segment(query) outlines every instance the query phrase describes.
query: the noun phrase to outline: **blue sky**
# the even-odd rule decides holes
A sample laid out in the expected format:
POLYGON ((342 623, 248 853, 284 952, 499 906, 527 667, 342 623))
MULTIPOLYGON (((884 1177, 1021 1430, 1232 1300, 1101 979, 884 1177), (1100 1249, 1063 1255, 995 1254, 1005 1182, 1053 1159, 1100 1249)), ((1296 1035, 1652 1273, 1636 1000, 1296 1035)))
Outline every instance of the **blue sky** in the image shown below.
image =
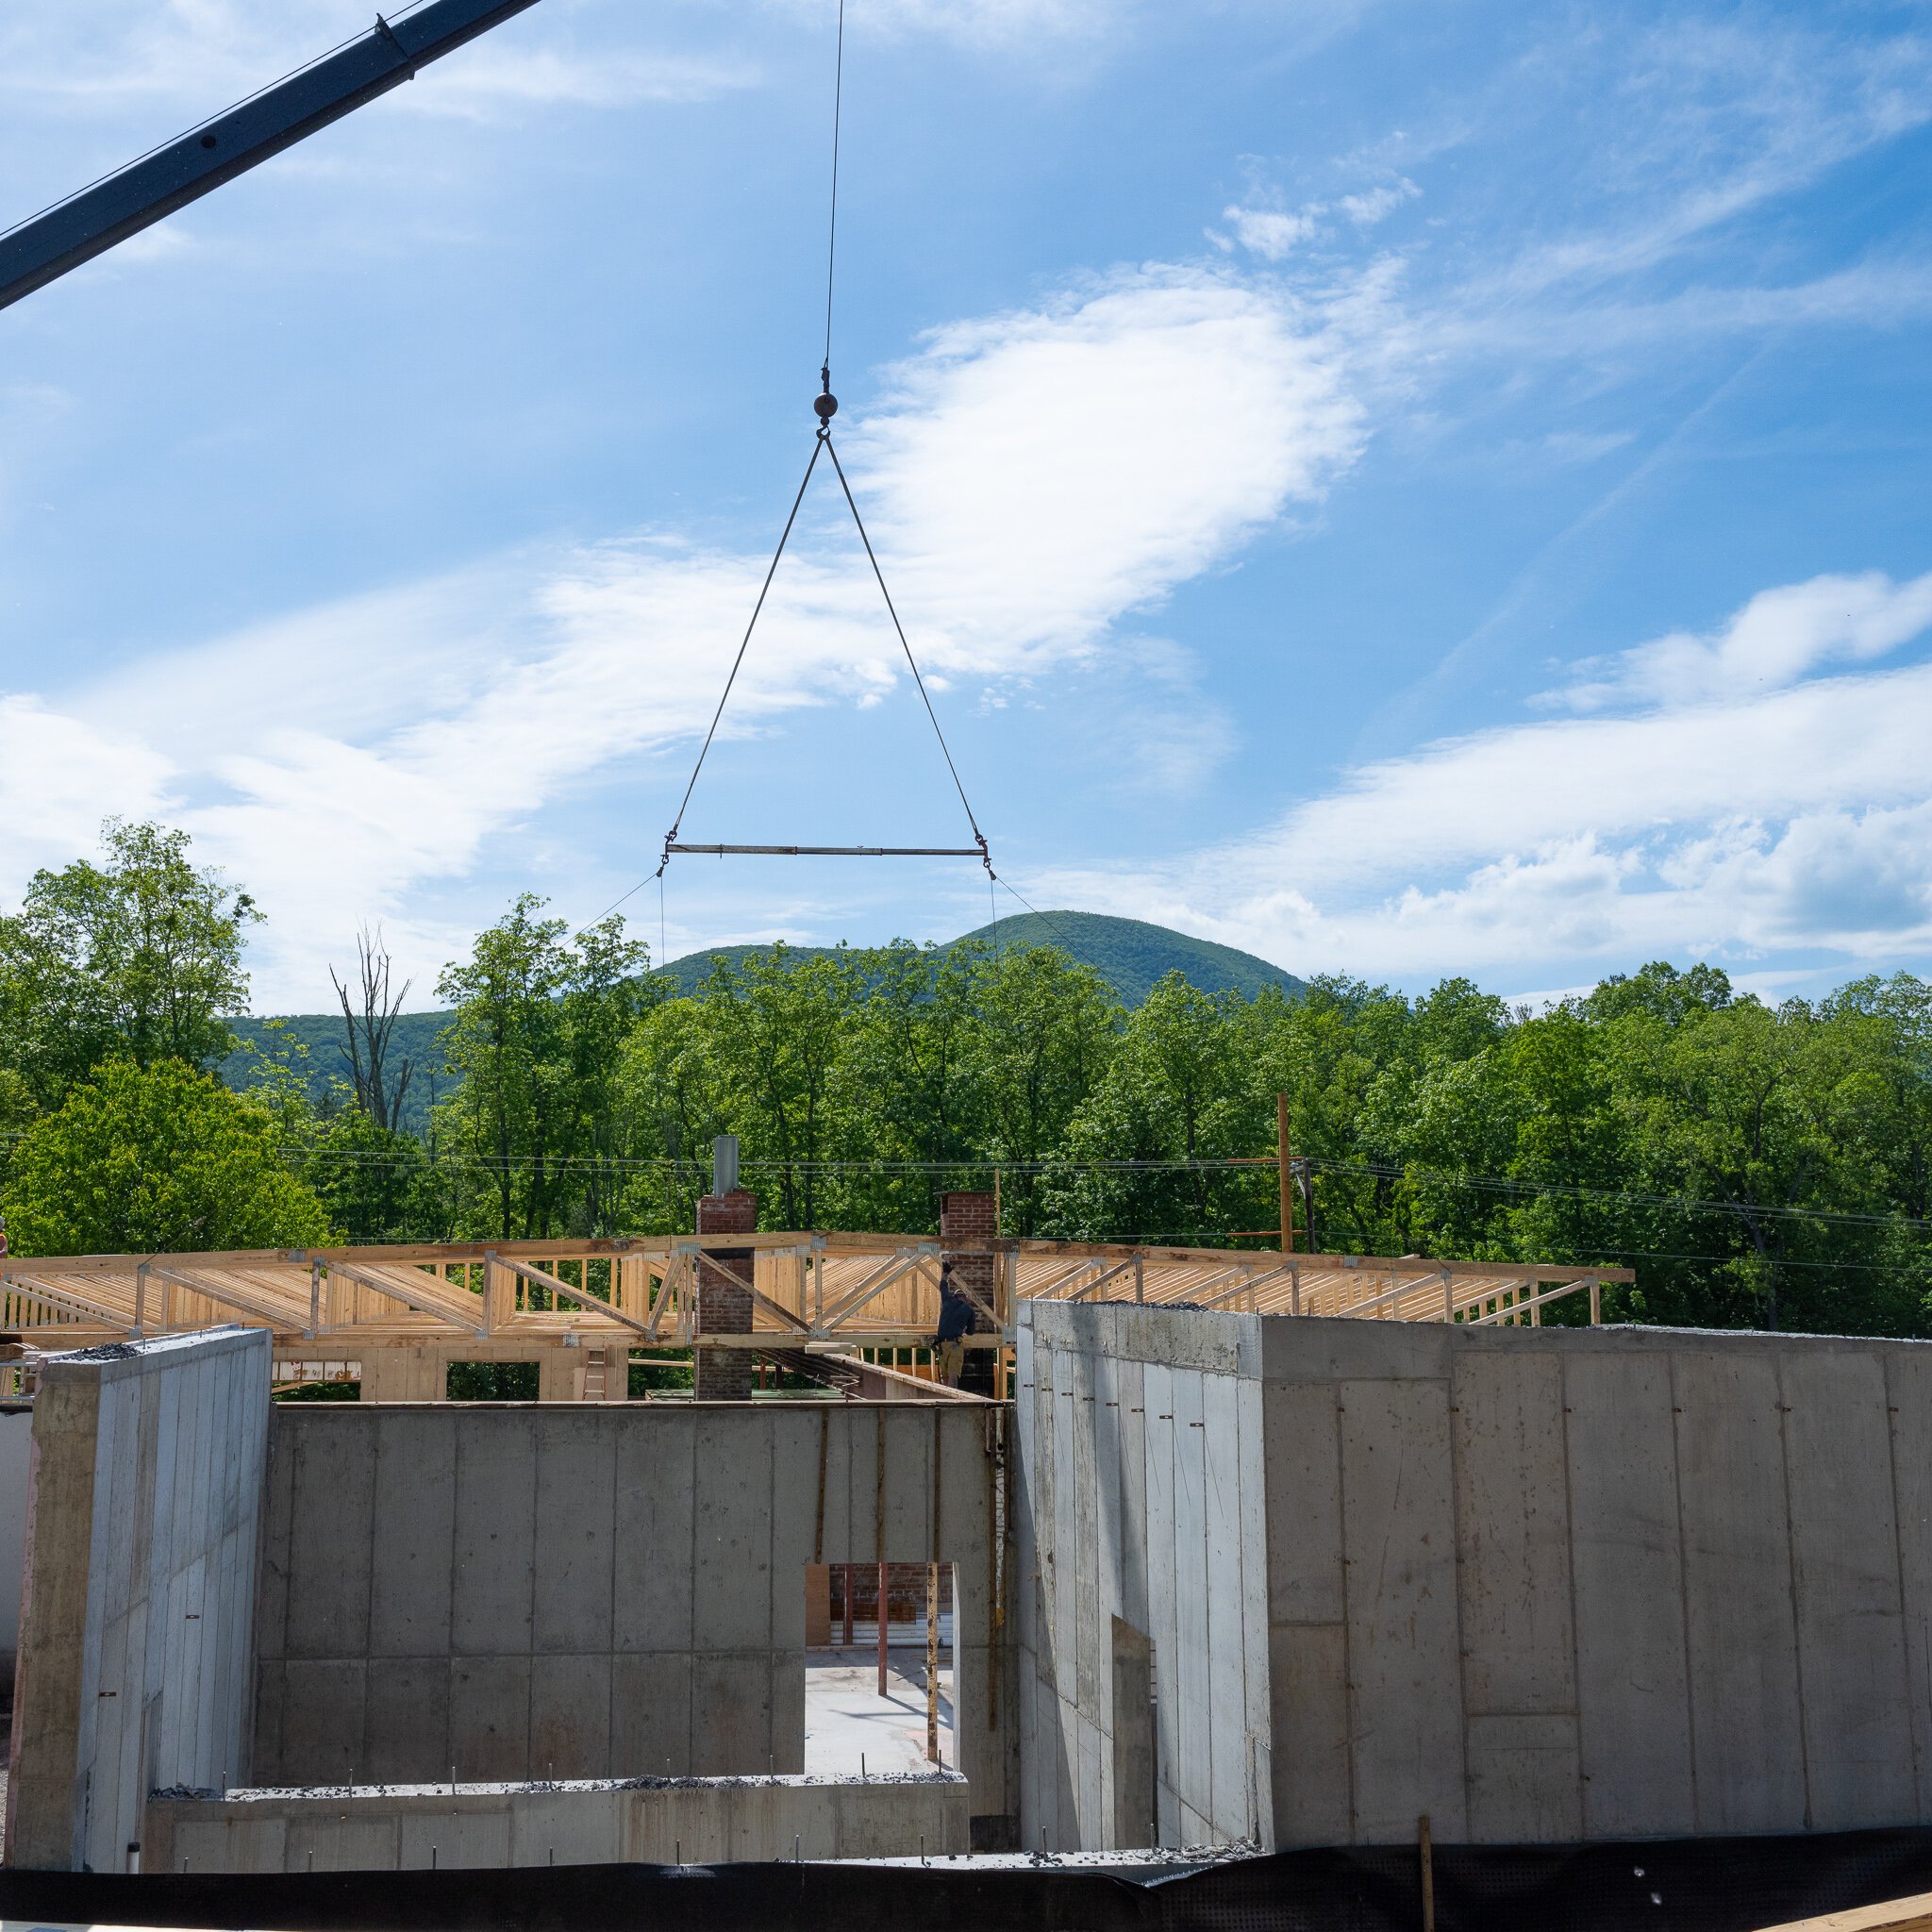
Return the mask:
MULTIPOLYGON (((1123 0, 849 0, 835 378, 844 455, 997 864, 1030 902, 1155 918, 1308 971, 1545 996, 1657 957, 1713 958, 1766 992, 1815 992, 1861 972, 1932 968, 1932 14, 1924 6, 1448 8, 1368 0, 1162 8, 1123 0)), ((521 890, 586 921, 649 874, 807 454, 822 339, 832 12, 807 0, 547 0, 403 89, 0 316, 0 901, 89 848, 108 811, 181 823, 268 912, 252 954, 258 1008, 317 1009, 362 920, 380 923, 417 991, 521 890)), ((818 484, 684 827, 693 841, 954 843, 959 809, 833 495, 818 484)), ((366 24, 358 0, 73 0, 0 23, 0 221, 24 214, 366 24)), ((732 939, 944 938, 989 916, 985 876, 968 863, 674 859, 660 914, 670 954, 732 939)), ((658 949, 654 886, 625 905, 658 949)))

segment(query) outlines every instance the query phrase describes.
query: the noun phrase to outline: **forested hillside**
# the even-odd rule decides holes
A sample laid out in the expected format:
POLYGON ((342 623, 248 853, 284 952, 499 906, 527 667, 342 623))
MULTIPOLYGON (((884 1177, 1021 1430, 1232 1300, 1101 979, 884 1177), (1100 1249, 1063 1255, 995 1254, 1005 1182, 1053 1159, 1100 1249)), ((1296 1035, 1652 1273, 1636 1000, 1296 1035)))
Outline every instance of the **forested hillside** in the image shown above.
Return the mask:
MULTIPOLYGON (((1251 997, 1269 986, 1298 992, 1305 982, 1253 955, 1142 922, 1068 910, 1011 916, 946 942, 935 950, 1026 950, 1039 945, 1057 946, 1076 962, 1093 967, 1113 995, 1126 1007, 1138 1006, 1162 977, 1176 971, 1202 992, 1234 991, 1251 997)), ((347 1037, 343 1016, 339 1012, 291 1016, 274 1021, 247 1017, 228 1020, 239 1044, 222 1066, 223 1078, 241 1089, 252 1078, 256 1049, 275 1033, 307 1048, 311 1099, 325 1105, 331 1082, 346 1074, 347 1037)), ((398 1013, 394 1032, 394 1051, 418 1070, 404 1102, 404 1121, 413 1132, 425 1132, 435 1095, 446 1085, 440 1037, 453 1016, 446 1010, 398 1013)), ((770 951, 762 946, 732 945, 691 954, 649 971, 674 992, 692 996, 721 962, 737 969, 770 951)), ((786 957, 794 963, 840 958, 841 948, 791 948, 786 957)), ((866 955, 845 952, 864 976, 866 955)))
POLYGON ((1226 1164, 1272 1146, 1276 1091, 1289 1094, 1296 1151, 1308 1160, 1313 1245, 1332 1251, 1633 1264, 1639 1285, 1609 1302, 1616 1318, 1906 1334, 1932 1333, 1927 1190, 1932 1178, 1932 988, 1910 975, 1857 980, 1820 1003, 1760 1004, 1708 967, 1653 964, 1533 1017, 1457 978, 1416 999, 1345 979, 1316 979, 1304 991, 1208 992, 1171 972, 1131 1008, 1098 969, 1053 947, 983 942, 797 957, 781 948, 718 962, 689 991, 653 974, 616 920, 573 935, 525 898, 443 972, 446 1066, 425 1133, 395 1129, 393 1079, 334 1084, 317 1106, 301 1043, 272 1032, 241 1095, 193 1073, 219 1066, 232 1043, 218 1016, 242 1003, 242 947, 253 908, 189 863, 180 836, 135 827, 102 865, 40 876, 19 914, 0 919, 0 1194, 22 1251, 218 1245, 283 1218, 288 1241, 321 1221, 348 1240, 672 1231, 689 1228, 715 1133, 738 1133, 766 1226, 932 1230, 946 1188, 1000 1185, 1008 1233, 1210 1243, 1274 1220, 1274 1175, 1226 1164))

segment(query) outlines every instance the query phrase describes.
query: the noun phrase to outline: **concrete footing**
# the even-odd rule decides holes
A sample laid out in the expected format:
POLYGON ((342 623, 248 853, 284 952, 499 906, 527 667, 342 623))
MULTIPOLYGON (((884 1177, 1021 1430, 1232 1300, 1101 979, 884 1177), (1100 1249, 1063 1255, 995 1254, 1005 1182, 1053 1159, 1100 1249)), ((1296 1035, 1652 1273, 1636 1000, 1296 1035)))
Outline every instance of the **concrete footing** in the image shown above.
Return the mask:
POLYGON ((219 1797, 152 1800, 147 1811, 142 1867, 148 1872, 240 1873, 481 1868, 631 1862, 661 1864, 938 1856, 969 1851, 969 1783, 955 1773, 858 1781, 795 1776, 242 1790, 219 1797))

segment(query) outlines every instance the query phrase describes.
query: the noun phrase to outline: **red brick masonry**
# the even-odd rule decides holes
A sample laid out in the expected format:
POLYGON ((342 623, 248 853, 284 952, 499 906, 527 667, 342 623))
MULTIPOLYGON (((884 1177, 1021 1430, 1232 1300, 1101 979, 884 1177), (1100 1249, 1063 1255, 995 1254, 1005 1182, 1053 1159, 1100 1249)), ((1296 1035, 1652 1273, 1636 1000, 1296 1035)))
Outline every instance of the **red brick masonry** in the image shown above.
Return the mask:
MULTIPOLYGON (((753 1305, 750 1292, 706 1260, 700 1260, 696 1332, 744 1335, 753 1329, 753 1305)), ((753 1355, 744 1349, 695 1349, 694 1354, 694 1398, 700 1401, 747 1401, 752 1398, 753 1355)), ((703 1197, 697 1202, 696 1231, 699 1235, 750 1234, 757 1228, 757 1197, 744 1190, 736 1190, 726 1195, 703 1197)), ((749 1280, 755 1265, 753 1249, 717 1251, 717 1259, 749 1280)))

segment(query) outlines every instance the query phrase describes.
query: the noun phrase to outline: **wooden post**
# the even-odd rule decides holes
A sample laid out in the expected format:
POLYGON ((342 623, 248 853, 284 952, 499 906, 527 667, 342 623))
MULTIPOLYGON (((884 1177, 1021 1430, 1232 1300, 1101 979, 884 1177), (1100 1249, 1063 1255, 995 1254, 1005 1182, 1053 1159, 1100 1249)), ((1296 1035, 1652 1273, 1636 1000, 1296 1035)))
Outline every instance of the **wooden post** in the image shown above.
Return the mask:
POLYGON ((1288 1097, 1286 1092, 1277 1092, 1277 1148, 1280 1251, 1285 1255, 1294 1252, 1291 1166, 1288 1097))
POLYGON ((927 1565, 926 1664, 926 1709, 927 1757, 929 1763, 939 1760, 939 1628, 940 1566, 936 1561, 927 1565))
POLYGON ((1429 1814, 1421 1814, 1418 1820, 1418 1836, 1422 1905, 1422 1932, 1435 1932, 1435 1906, 1433 1887, 1432 1833, 1429 1814))
POLYGON ((888 1694, 888 1584, 884 1540, 885 1484, 886 1474, 885 1407, 882 1403, 875 1411, 877 1456, 875 1511, 875 1553, 877 1567, 877 1692, 882 1698, 888 1694))
POLYGON ((1601 1282, 1593 1279, 1590 1285, 1591 1325, 1598 1325, 1601 1321, 1601 1282))

